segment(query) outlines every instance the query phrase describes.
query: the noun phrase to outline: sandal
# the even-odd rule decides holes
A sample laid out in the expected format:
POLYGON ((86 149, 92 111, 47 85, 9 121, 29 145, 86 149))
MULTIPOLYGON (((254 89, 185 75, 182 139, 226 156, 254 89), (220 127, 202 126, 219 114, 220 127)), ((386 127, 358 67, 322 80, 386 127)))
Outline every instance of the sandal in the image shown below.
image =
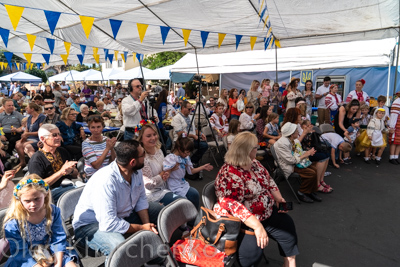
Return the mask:
POLYGON ((338 160, 340 164, 344 164, 344 160, 342 159, 340 159, 338 160))
POLYGON ((333 192, 333 188, 329 185, 324 182, 326 181, 323 181, 319 184, 326 188, 331 189, 333 192))
POLYGON ((332 188, 330 188, 324 187, 321 183, 318 188, 318 191, 324 193, 330 193, 332 192, 332 188))

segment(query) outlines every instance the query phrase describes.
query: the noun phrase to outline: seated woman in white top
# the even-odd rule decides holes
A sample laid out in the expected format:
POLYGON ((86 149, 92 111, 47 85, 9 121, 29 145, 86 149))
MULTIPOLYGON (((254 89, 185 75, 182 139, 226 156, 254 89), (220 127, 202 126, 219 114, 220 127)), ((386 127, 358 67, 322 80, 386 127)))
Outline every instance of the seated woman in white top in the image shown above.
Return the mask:
POLYGON ((240 128, 242 132, 243 131, 253 131, 255 127, 256 123, 254 111, 254 105, 250 102, 249 101, 245 107, 245 112, 240 115, 239 120, 241 124, 240 128))

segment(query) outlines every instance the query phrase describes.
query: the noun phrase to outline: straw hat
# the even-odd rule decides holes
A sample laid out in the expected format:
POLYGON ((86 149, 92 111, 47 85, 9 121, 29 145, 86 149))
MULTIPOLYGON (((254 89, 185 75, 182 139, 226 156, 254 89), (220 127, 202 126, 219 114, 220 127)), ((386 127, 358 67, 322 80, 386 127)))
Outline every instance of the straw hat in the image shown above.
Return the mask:
POLYGON ((293 123, 287 122, 286 122, 281 129, 282 136, 287 137, 288 137, 294 133, 297 129, 297 125, 293 123))
POLYGON ((291 80, 291 82, 295 80, 298 80, 296 81, 300 82, 300 78, 292 77, 291 80))

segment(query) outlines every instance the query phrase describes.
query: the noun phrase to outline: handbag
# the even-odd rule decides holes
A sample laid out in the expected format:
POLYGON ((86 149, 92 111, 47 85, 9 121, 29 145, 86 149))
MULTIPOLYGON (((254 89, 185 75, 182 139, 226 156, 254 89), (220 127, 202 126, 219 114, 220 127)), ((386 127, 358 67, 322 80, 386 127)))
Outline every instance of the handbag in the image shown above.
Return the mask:
POLYGON ((242 99, 238 99, 240 100, 237 100, 236 105, 237 105, 237 109, 240 113, 241 112, 244 110, 245 106, 244 101, 242 99))
POLYGON ((194 227, 190 233, 190 236, 193 238, 199 239, 206 244, 210 244, 215 246, 219 251, 225 252, 226 255, 231 255, 235 253, 237 249, 237 239, 241 229, 241 220, 233 216, 219 216, 213 211, 202 206, 200 212, 201 217, 200 222, 194 227))

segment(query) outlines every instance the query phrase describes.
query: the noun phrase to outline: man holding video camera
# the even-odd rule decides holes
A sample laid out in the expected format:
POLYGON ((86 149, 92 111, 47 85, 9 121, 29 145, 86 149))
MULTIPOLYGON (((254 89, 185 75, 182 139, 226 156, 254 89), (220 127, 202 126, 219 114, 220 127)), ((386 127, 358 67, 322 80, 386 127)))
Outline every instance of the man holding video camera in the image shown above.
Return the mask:
POLYGON ((121 105, 122 105, 123 123, 125 127, 124 140, 130 140, 134 138, 135 134, 135 128, 139 125, 141 120, 151 119, 152 114, 156 114, 158 113, 154 110, 151 114, 151 107, 148 105, 146 110, 145 99, 149 96, 149 91, 142 91, 143 87, 139 79, 131 79, 128 84, 128 89, 129 95, 122 100, 121 105))

